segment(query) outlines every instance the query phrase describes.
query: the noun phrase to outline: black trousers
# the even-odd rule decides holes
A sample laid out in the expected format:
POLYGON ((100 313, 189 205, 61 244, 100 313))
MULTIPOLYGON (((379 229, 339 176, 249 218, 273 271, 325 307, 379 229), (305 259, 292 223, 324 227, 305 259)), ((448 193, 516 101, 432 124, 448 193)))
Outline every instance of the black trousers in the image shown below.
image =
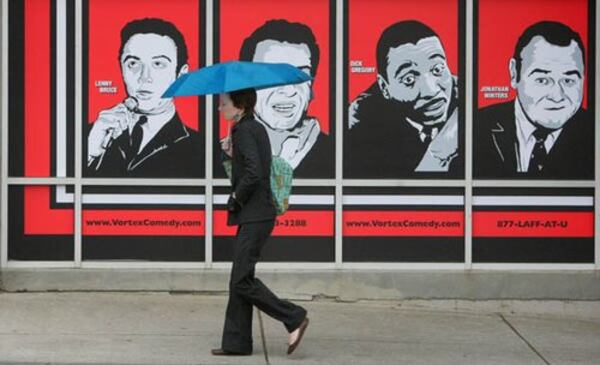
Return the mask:
POLYGON ((259 222, 247 223, 239 226, 234 247, 233 263, 229 286, 229 297, 222 340, 222 349, 233 352, 252 353, 252 316, 254 306, 273 318, 283 323, 288 332, 292 332, 299 327, 307 313, 305 309, 288 301, 281 300, 266 287, 259 279, 255 278, 255 266, 260 257, 261 251, 273 229, 274 220, 259 222))

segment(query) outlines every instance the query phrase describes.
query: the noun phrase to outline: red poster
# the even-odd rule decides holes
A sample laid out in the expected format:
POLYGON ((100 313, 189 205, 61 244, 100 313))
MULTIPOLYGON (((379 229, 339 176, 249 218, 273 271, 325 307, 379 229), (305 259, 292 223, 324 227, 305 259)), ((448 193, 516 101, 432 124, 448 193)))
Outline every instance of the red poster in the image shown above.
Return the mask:
MULTIPOLYGON (((119 59, 120 33, 126 24, 134 20, 149 18, 157 18, 170 22, 176 26, 184 36, 189 55, 188 65, 191 70, 198 68, 200 63, 199 54, 201 21, 200 4, 199 0, 184 0, 170 1, 168 6, 160 2, 151 2, 143 0, 91 0, 88 5, 89 18, 88 35, 89 45, 89 71, 88 94, 89 101, 88 122, 93 122, 100 111, 121 102, 126 96, 119 59)), ((197 130, 199 126, 197 110, 199 100, 192 98, 182 98, 175 101, 179 113, 187 125, 197 130)))
POLYGON ((85 176, 94 177, 203 177, 204 151, 204 140, 198 98, 162 98, 162 94, 176 78, 201 66, 203 62, 202 22, 203 18, 201 0, 184 0, 170 1, 167 7, 163 2, 151 2, 140 0, 89 0, 84 26, 87 30, 85 64, 87 87, 85 118, 90 125, 85 132, 84 140, 85 176))
POLYGON ((351 101, 374 82, 377 64, 376 57, 376 46, 382 31, 391 25, 401 21, 414 20, 424 23, 433 28, 443 42, 449 68, 456 74, 458 69, 458 44, 459 40, 458 23, 458 2, 441 0, 425 1, 404 1, 400 2, 392 0, 374 2, 366 0, 349 0, 349 20, 350 27, 348 33, 349 40, 348 45, 349 58, 351 65, 349 77, 349 97, 351 101), (352 69, 352 67, 365 67, 362 69, 352 69))
POLYGON ((592 40, 595 32, 594 11, 589 0, 562 1, 558 0, 504 1, 478 0, 475 7, 475 36, 474 133, 473 137, 474 177, 479 178, 500 179, 505 178, 594 179, 594 103, 588 100, 594 87, 595 46, 592 40))
POLYGON ((526 212, 516 212, 498 211, 486 212, 480 211, 473 213, 473 237, 480 237, 565 237, 578 237, 593 238, 594 234, 594 216, 593 212, 535 212, 530 211, 526 212))
MULTIPOLYGON (((256 120, 263 124, 269 135, 273 154, 283 158, 292 166, 296 178, 329 178, 334 176, 334 123, 333 114, 335 61, 332 57, 334 53, 335 10, 333 1, 304 1, 300 7, 296 1, 282 1, 260 0, 253 1, 231 0, 215 1, 216 10, 217 38, 215 61, 222 62, 236 60, 273 63, 282 62, 292 64, 313 77, 313 81, 300 84, 258 90, 254 116, 256 120)), ((219 118, 217 137, 223 138, 228 134, 229 128, 225 119, 219 118)), ((222 172, 217 165, 217 171, 222 172)))
POLYGON ((346 69, 347 75, 347 111, 344 123, 344 176, 353 178, 459 177, 463 171, 462 140, 461 89, 463 64, 461 50, 464 23, 463 19, 464 3, 460 1, 383 1, 349 0, 346 37, 347 51, 346 69))
MULTIPOLYGON (((275 226, 272 235, 278 237, 332 237, 334 234, 334 211, 326 211, 301 210, 303 211, 287 211, 284 215, 276 217, 275 226)), ((214 215, 214 236, 236 236, 237 226, 227 226, 227 211, 223 210, 215 210, 214 215)))
MULTIPOLYGON (((539 21, 555 21, 563 23, 579 34, 586 49, 588 40, 588 0, 574 0, 567 2, 559 0, 532 0, 524 1, 510 0, 501 2, 489 0, 479 0, 477 54, 475 55, 480 62, 473 63, 478 69, 478 85, 477 89, 478 107, 483 107, 515 98, 516 93, 510 84, 509 61, 513 55, 518 38, 526 28, 539 21)), ((585 96, 583 106, 588 105, 585 96)))
MULTIPOLYGON (((161 88, 166 88, 170 80, 159 72, 165 66, 181 71, 191 70, 203 65, 204 8, 202 0, 183 0, 171 1, 167 9, 161 3, 136 0, 118 1, 84 1, 84 78, 88 91, 84 98, 84 112, 92 128, 98 114, 108 109, 121 108, 127 96, 137 97, 138 104, 130 114, 146 114, 150 125, 169 105, 163 103, 161 88), (125 60, 130 68, 142 70, 133 80, 137 82, 143 79, 146 86, 133 90, 126 89, 125 60), (133 40, 153 36, 157 44, 145 42, 134 52, 133 40), (154 54, 146 54, 144 50, 159 50, 154 54), (159 105, 158 109, 151 109, 153 103, 159 105), (148 57, 155 61, 146 63, 148 57), (168 46, 160 49, 159 44, 168 46)), ((53 118, 49 103, 55 95, 54 84, 55 71, 50 67, 40 67, 39 64, 52 66, 51 58, 61 52, 53 50, 48 30, 54 35, 55 29, 50 27, 52 13, 60 11, 57 4, 40 1, 29 0, 23 3, 23 20, 27 37, 24 41, 27 52, 23 54, 27 78, 25 84, 24 110, 25 120, 23 132, 26 146, 24 157, 26 176, 47 176, 51 168, 50 145, 54 142, 63 144, 69 141, 66 132, 70 120, 53 118)), ((172 117, 162 129, 156 128, 154 137, 141 142, 139 152, 146 155, 129 164, 127 170, 113 170, 106 174, 91 170, 86 154, 90 130, 84 127, 84 176, 129 177, 199 177, 204 175, 204 140, 197 98, 176 99, 171 106, 180 120, 177 131, 164 129, 172 123, 172 117), (163 167, 145 172, 135 169, 169 148, 170 144, 156 141, 166 136, 176 138, 178 145, 186 145, 185 149, 180 149, 174 158, 160 157, 163 167), (183 142, 189 137, 194 137, 194 144, 183 142), (195 166, 187 168, 190 161, 195 166)), ((107 209, 84 209, 83 234, 91 236, 100 235, 204 236, 204 216, 196 211, 182 211, 161 207, 170 205, 157 195, 150 195, 144 204, 151 208, 133 209, 126 212, 107 209)), ((24 233, 28 235, 73 235, 73 211, 70 207, 73 203, 73 191, 67 192, 64 187, 28 186, 23 189, 24 233)), ((98 204, 110 207, 119 206, 119 201, 112 201, 108 196, 98 204)), ((63 17, 60 26, 68 28, 75 20, 63 17)), ((123 193, 119 187, 108 194, 123 193)), ((108 157, 102 155, 100 160, 107 161, 108 157)))

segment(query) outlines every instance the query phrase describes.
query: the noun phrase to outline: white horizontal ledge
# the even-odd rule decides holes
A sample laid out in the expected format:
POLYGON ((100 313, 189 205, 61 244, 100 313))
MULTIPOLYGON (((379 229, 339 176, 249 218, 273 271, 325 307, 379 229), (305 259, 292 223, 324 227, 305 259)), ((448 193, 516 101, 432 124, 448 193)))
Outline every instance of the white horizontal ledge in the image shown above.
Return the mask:
MULTIPOLYGON (((191 205, 204 205, 206 200, 204 195, 158 194, 82 194, 82 204, 140 204, 147 205, 158 204, 191 205)), ((72 201, 72 193, 71 195, 71 203, 72 201)))
POLYGON ((345 195, 343 198, 343 204, 346 205, 444 205, 451 206, 464 205, 464 196, 448 195, 345 195))
MULTIPOLYGON (((297 186, 302 187, 300 186, 319 187, 335 187, 337 181, 333 179, 312 179, 294 178, 292 182, 292 186, 297 186)), ((228 179, 217 178, 212 180, 213 186, 226 187, 232 186, 228 179)))
POLYGON ((81 267, 83 269, 155 269, 162 270, 175 269, 173 270, 182 269, 207 269, 207 265, 204 261, 194 262, 161 262, 153 261, 139 262, 122 260, 116 261, 107 260, 105 261, 83 261, 81 267))
MULTIPOLYGON (((333 195, 296 195, 292 194, 289 199, 289 205, 334 205, 335 199, 333 195)), ((226 204, 229 197, 229 195, 223 194, 215 194, 213 197, 213 204, 226 204)))
MULTIPOLYGON (((442 206, 464 206, 464 196, 456 195, 344 195, 342 204, 347 205, 367 206, 371 205, 390 206, 400 206, 404 205, 421 206, 433 205, 442 206)), ((205 195, 183 194, 83 194, 82 199, 83 204, 128 204, 203 205, 207 202, 205 195)), ((595 198, 588 196, 473 196, 473 206, 558 206, 593 207, 595 198)), ((290 199, 290 205, 334 205, 335 199, 333 195, 308 195, 291 194, 290 199)), ((58 187, 57 203, 73 203, 73 194, 65 192, 64 187, 58 187)), ((213 200, 214 204, 227 204, 228 194, 215 194, 213 200)))
MULTIPOLYGON (((115 204, 159 205, 204 205, 206 200, 205 194, 114 194, 82 193, 82 204, 94 204, 98 205, 115 204)), ((66 192, 66 186, 56 186, 56 201, 59 203, 74 203, 74 194, 66 192)))
POLYGON ((475 263, 471 266, 473 270, 488 271, 557 271, 587 271, 594 270, 594 264, 575 264, 543 263, 475 263))
POLYGON ((582 206, 591 207, 594 203, 594 198, 591 196, 473 196, 473 205, 478 206, 582 206))

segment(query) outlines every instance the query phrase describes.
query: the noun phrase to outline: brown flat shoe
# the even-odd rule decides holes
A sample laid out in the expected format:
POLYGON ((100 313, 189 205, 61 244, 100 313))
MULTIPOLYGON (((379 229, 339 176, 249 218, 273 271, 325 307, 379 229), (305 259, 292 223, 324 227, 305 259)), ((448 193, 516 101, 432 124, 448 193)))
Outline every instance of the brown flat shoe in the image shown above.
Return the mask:
POLYGON ((303 321, 299 327, 299 333, 297 338, 295 342, 289 345, 287 353, 287 355, 291 355, 298 346, 309 323, 309 320, 307 316, 303 321))
POLYGON ((251 353, 245 353, 233 352, 221 349, 221 348, 217 349, 213 349, 211 350, 211 354, 215 356, 248 356, 253 354, 251 353))

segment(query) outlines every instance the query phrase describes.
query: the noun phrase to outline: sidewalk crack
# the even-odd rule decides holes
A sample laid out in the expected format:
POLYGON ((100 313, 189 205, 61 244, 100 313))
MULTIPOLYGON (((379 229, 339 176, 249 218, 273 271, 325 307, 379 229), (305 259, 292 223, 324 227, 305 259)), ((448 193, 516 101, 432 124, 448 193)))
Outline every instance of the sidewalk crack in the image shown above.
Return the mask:
POLYGON ((551 365, 549 361, 527 340, 502 314, 498 313, 498 315, 509 328, 526 344, 545 364, 550 365, 551 365))

